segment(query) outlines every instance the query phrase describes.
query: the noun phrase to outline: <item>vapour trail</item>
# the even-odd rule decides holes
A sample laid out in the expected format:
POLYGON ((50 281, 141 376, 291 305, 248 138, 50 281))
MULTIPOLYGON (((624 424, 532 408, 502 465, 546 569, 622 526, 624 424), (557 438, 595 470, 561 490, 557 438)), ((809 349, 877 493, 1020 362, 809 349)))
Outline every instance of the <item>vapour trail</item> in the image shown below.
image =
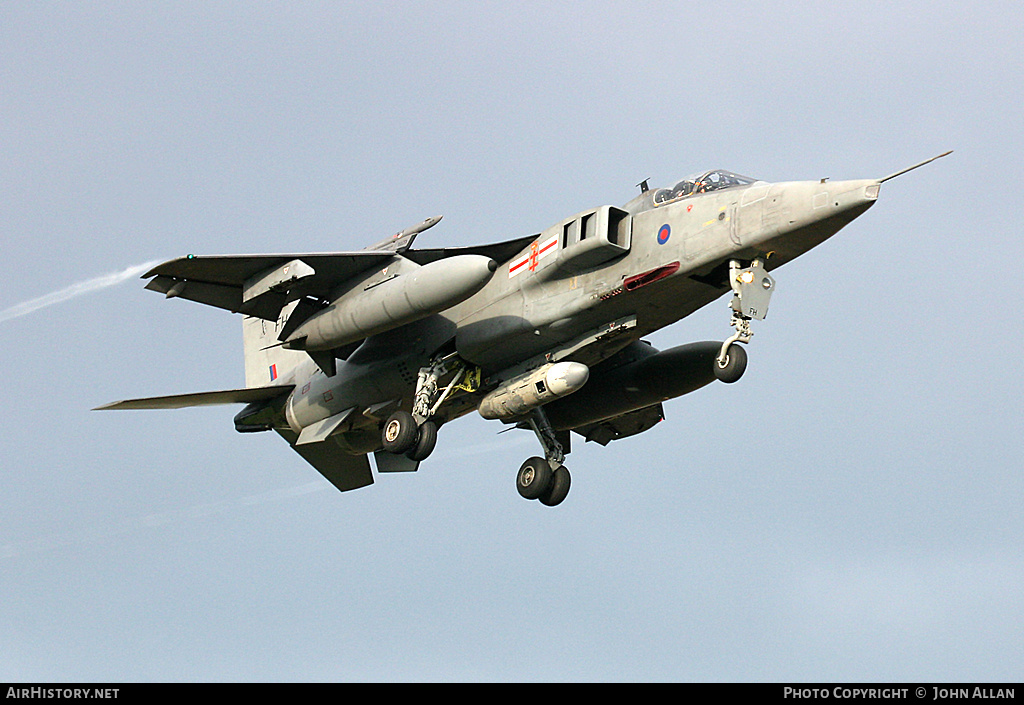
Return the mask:
POLYGON ((0 323, 32 313, 46 307, 60 303, 119 284, 146 271, 159 264, 162 260, 154 260, 141 264, 135 265, 121 271, 108 274, 74 284, 56 291, 12 306, 0 312, 0 323))

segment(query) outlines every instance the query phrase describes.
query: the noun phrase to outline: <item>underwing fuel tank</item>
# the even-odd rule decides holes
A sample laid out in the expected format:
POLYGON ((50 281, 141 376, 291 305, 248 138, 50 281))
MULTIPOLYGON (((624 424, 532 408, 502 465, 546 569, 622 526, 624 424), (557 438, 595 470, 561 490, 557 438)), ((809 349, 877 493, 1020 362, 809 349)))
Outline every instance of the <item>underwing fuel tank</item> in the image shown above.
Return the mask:
POLYGON ((312 316, 289 335, 284 347, 311 351, 330 350, 429 316, 461 303, 482 289, 491 278, 498 265, 494 260, 480 255, 457 255, 427 264, 414 270, 363 288, 357 287, 341 296, 325 309, 312 316))
POLYGON ((508 421, 521 417, 533 409, 549 402, 577 391, 585 385, 589 377, 589 369, 586 365, 576 362, 559 362, 546 364, 529 372, 512 378, 484 397, 479 407, 479 412, 485 419, 497 419, 508 421))
POLYGON ((590 379, 584 389, 568 398, 558 400, 546 406, 545 410, 552 425, 557 430, 570 429, 623 415, 696 390, 714 381, 714 362, 722 343, 711 341, 693 343, 665 350, 660 352, 645 342, 637 341, 622 351, 619 360, 612 358, 609 363, 621 363, 608 369, 607 363, 592 369, 590 379))

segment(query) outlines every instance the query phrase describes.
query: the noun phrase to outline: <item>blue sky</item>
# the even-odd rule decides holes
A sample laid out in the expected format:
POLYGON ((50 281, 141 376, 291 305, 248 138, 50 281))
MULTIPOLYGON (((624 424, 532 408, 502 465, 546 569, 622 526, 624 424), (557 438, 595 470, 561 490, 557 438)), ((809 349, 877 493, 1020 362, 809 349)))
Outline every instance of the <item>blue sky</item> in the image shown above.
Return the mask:
MULTIPOLYGON (((1024 654, 1024 531, 1017 295, 1022 124, 1018 4, 853 3, 724 3, 700 6, 665 3, 392 3, 377 8, 337 3, 5 3, 0 10, 0 229, 7 268, 0 282, 0 335, 6 359, 6 423, 0 438, 0 681, 499 680, 902 681, 1019 680, 1024 654), (768 180, 879 177, 951 148, 954 155, 884 185, 877 205, 826 244, 779 270, 770 317, 757 324, 743 381, 710 387, 666 405, 668 419, 644 435, 602 447, 574 444, 572 494, 556 511, 520 499, 513 488, 515 469, 536 450, 533 437, 472 416, 444 428, 436 451, 416 475, 383 477, 364 490, 338 494, 275 436, 235 434, 230 407, 161 412, 91 413, 90 408, 115 399, 242 386, 241 325, 236 316, 144 291, 136 273, 143 263, 182 255, 359 249, 435 213, 446 218, 418 241, 424 246, 467 245, 532 234, 586 207, 628 202, 642 178, 661 185, 703 168, 724 168, 768 180)), ((730 334, 725 300, 651 337, 662 348, 730 334)))

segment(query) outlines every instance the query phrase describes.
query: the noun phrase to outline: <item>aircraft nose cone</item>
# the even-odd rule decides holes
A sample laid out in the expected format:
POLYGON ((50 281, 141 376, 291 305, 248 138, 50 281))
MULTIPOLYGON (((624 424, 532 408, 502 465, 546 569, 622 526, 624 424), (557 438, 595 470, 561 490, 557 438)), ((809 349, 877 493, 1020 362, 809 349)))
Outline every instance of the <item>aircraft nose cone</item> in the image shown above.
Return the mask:
POLYGON ((831 199, 830 205, 832 209, 845 210, 873 205, 879 196, 880 184, 875 180, 858 180, 854 181, 843 181, 832 183, 829 192, 831 199))
POLYGON ((784 264, 825 241, 866 211, 877 201, 881 181, 874 179, 864 180, 784 182, 772 185, 764 204, 759 230, 749 235, 741 231, 742 244, 775 253, 776 266, 784 264))
POLYGON ((878 180, 850 180, 823 183, 815 182, 804 182, 791 184, 784 192, 783 203, 789 216, 788 223, 783 225, 783 230, 794 231, 809 227, 825 228, 825 224, 833 224, 836 230, 855 218, 872 206, 878 197, 879 185, 878 180))

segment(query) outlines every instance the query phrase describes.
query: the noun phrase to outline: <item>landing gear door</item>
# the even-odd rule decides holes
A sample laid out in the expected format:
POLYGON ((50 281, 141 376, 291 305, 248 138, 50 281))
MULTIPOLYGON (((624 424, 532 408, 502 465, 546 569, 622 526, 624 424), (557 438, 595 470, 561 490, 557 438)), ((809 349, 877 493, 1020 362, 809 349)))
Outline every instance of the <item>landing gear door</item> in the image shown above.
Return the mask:
POLYGON ((751 266, 743 269, 733 268, 731 284, 736 295, 732 303, 732 308, 745 317, 763 320, 766 316, 771 296, 775 286, 775 281, 764 268, 763 263, 760 259, 755 259, 751 266))

